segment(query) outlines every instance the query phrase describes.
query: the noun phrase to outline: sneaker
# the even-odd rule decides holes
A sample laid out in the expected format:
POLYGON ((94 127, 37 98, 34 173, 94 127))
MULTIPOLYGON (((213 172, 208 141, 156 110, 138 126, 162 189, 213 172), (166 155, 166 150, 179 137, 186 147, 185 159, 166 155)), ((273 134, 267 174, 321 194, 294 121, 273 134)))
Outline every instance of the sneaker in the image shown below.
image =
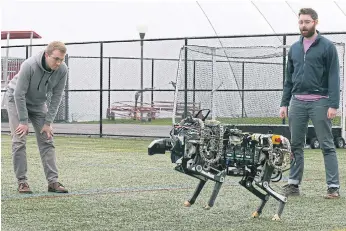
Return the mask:
POLYGON ((48 192, 63 193, 68 193, 68 191, 61 183, 57 182, 53 183, 48 185, 48 192))
POLYGON ((330 187, 329 189, 328 187, 327 194, 323 197, 326 199, 336 199, 340 198, 339 188, 334 187, 330 187))
POLYGON ((283 189, 283 193, 286 197, 289 196, 298 196, 300 195, 300 191, 298 185, 291 184, 287 184, 282 187, 283 189))
POLYGON ((19 193, 31 194, 32 192, 28 184, 29 183, 23 182, 21 183, 19 183, 18 190, 19 193))

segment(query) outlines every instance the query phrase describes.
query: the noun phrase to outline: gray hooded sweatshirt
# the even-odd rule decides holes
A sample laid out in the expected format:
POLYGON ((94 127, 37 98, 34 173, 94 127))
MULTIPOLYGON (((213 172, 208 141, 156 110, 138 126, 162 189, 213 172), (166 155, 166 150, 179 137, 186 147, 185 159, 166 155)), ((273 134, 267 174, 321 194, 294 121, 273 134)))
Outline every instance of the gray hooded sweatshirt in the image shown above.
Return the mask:
POLYGON ((20 70, 9 83, 7 87, 7 90, 9 97, 14 96, 15 103, 17 108, 20 124, 28 124, 28 112, 45 112, 46 108, 45 106, 47 101, 47 93, 52 91, 52 94, 45 120, 45 124, 51 124, 56 116, 59 105, 60 104, 67 78, 68 70, 67 66, 63 61, 57 70, 51 71, 45 70, 42 65, 42 59, 45 52, 43 51, 29 58, 22 63, 20 70))

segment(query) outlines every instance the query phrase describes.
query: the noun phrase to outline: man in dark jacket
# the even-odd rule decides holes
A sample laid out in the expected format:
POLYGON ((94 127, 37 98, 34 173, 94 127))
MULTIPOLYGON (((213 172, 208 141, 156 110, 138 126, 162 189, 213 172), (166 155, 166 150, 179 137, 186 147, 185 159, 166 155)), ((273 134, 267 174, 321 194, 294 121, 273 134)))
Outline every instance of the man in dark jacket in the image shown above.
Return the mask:
POLYGON ((337 51, 335 45, 330 41, 321 35, 316 29, 318 21, 317 13, 312 8, 302 8, 299 13, 299 28, 302 35, 298 41, 292 45, 288 53, 287 74, 284 86, 282 99, 280 107, 280 118, 286 118, 288 113, 289 124, 291 135, 291 141, 292 151, 295 157, 295 163, 292 164, 289 175, 288 184, 284 186, 284 192, 286 196, 300 195, 299 185, 301 184, 304 166, 304 147, 309 118, 311 119, 324 156, 325 169, 326 173, 327 193, 325 198, 339 198, 339 179, 338 162, 335 147, 333 140, 331 119, 335 117, 339 107, 340 95, 340 86, 339 63, 337 51), (290 103, 290 110, 287 109, 290 103))
POLYGON ((6 100, 12 139, 12 151, 14 170, 18 183, 18 189, 19 193, 32 193, 27 181, 26 136, 29 130, 28 123, 28 119, 30 119, 35 131, 40 154, 44 170, 48 184, 48 192, 67 193, 68 191, 64 186, 58 182, 58 172, 56 164, 56 159, 55 148, 53 144, 52 129, 51 125, 56 115, 63 93, 67 77, 68 70, 66 65, 63 61, 66 53, 66 49, 65 44, 57 41, 49 44, 46 49, 35 56, 31 57, 24 61, 18 74, 9 82, 6 93, 7 101, 6 100), (52 94, 48 109, 47 106, 47 92, 52 94))

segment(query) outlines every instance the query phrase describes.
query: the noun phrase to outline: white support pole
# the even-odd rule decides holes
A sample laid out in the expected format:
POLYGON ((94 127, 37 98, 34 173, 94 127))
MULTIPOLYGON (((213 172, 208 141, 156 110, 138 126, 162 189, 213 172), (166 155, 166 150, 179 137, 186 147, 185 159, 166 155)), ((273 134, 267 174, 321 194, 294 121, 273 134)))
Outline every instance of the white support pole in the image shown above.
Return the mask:
POLYGON ((29 57, 33 56, 32 55, 32 44, 33 36, 33 32, 32 30, 30 37, 30 44, 29 57))
MULTIPOLYGON (((7 43, 6 54, 4 62, 3 76, 4 80, 4 86, 1 86, 5 88, 7 86, 8 82, 8 62, 9 52, 9 48, 10 32, 7 32, 7 43)), ((5 95, 7 93, 3 93, 5 94, 2 94, 2 97, 1 108, 4 108, 5 106, 5 99, 4 101, 5 95)))
POLYGON ((214 93, 215 89, 214 88, 214 82, 215 82, 217 77, 216 66, 216 61, 215 57, 216 53, 216 49, 214 48, 212 48, 212 75, 211 90, 212 88, 211 95, 211 106, 212 116, 212 120, 215 120, 216 115, 215 112, 214 93))
POLYGON ((180 64, 181 66, 183 51, 185 54, 185 49, 187 49, 186 45, 185 47, 184 45, 180 50, 178 65, 176 77, 176 81, 175 85, 173 84, 174 88, 175 86, 174 97, 173 103, 172 120, 172 121, 173 126, 176 122, 175 119, 177 110, 178 98, 178 92, 180 85, 181 78, 180 80, 179 78, 182 66, 181 68, 180 64))
POLYGON ((6 55, 4 65, 4 73, 3 71, 4 75, 3 73, 5 80, 4 78, 5 82, 5 86, 7 86, 8 82, 8 66, 9 50, 9 46, 8 48, 9 44, 10 36, 10 32, 7 32, 7 42, 6 55))

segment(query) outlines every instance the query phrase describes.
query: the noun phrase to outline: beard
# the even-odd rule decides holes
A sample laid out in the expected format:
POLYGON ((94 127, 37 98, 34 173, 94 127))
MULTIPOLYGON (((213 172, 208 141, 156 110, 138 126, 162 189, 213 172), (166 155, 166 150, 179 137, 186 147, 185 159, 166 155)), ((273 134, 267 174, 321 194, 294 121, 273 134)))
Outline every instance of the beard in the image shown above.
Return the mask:
POLYGON ((302 28, 304 29, 300 29, 301 35, 306 38, 308 38, 312 37, 315 33, 316 29, 315 31, 315 26, 314 26, 309 29, 305 27, 302 28))

